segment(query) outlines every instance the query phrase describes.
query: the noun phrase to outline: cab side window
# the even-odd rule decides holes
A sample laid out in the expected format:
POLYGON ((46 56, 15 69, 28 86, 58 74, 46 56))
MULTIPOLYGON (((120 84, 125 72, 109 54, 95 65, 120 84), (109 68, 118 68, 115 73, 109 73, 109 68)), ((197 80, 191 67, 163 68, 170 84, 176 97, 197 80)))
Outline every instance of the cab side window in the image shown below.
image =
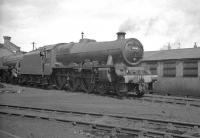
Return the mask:
POLYGON ((45 54, 46 56, 46 63, 50 63, 51 57, 51 50, 47 50, 45 54))

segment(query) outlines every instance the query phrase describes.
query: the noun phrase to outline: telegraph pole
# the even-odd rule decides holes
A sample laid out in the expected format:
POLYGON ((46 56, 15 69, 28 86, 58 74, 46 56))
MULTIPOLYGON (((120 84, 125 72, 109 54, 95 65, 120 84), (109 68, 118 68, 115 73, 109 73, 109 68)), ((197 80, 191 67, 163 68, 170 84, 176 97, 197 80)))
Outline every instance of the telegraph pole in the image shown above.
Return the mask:
POLYGON ((82 32, 81 34, 82 40, 84 37, 84 32, 82 32))
POLYGON ((37 43, 33 42, 32 43, 33 47, 33 51, 35 48, 35 44, 37 43))

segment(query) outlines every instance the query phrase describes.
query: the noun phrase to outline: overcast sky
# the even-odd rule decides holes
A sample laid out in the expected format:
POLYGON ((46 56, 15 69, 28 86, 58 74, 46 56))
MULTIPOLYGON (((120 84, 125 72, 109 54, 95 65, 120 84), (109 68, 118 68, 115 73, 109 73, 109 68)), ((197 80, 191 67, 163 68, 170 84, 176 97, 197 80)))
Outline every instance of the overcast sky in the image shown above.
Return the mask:
POLYGON ((194 41, 200 46, 200 0, 0 0, 0 43, 4 42, 2 36, 7 35, 12 37, 12 42, 19 46, 25 51, 30 51, 32 48, 31 42, 36 42, 36 47, 51 44, 63 42, 76 42, 80 40, 82 30, 85 34, 85 37, 97 40, 98 41, 110 41, 116 39, 116 32, 120 31, 124 31, 127 33, 126 38, 134 37, 140 40, 144 46, 144 50, 158 50, 169 42, 174 43, 174 47, 180 42, 182 47, 193 47, 194 41))

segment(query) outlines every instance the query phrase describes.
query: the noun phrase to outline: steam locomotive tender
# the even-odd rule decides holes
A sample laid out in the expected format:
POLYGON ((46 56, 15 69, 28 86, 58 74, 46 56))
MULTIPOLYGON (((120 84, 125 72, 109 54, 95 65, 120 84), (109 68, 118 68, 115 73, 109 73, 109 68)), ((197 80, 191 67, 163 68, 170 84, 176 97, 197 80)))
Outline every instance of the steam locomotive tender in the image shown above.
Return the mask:
POLYGON ((97 42, 94 40, 82 38, 79 43, 61 43, 53 45, 49 45, 27 53, 22 56, 16 56, 16 58, 12 64, 8 63, 4 56, 3 64, 11 68, 11 76, 17 80, 17 83, 23 84, 40 85, 45 86, 53 84, 59 89, 68 89, 72 91, 82 90, 88 93, 97 92, 102 94, 111 92, 120 95, 125 94, 129 92, 133 92, 140 96, 144 94, 147 89, 146 85, 152 83, 152 80, 146 81, 142 74, 135 74, 134 70, 135 66, 139 64, 143 57, 143 47, 139 40, 133 38, 125 39, 125 32, 117 32, 118 39, 114 41, 101 42, 97 42))

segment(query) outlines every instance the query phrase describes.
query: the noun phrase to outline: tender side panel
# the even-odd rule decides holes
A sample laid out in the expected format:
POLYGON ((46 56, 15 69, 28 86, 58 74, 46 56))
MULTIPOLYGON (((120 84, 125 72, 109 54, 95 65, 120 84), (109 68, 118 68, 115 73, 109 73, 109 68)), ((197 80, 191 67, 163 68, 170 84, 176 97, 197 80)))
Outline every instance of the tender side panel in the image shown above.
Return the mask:
POLYGON ((43 72, 43 68, 42 57, 40 55, 39 51, 37 51, 24 55, 24 57, 21 63, 21 74, 26 74, 41 75, 43 72))

